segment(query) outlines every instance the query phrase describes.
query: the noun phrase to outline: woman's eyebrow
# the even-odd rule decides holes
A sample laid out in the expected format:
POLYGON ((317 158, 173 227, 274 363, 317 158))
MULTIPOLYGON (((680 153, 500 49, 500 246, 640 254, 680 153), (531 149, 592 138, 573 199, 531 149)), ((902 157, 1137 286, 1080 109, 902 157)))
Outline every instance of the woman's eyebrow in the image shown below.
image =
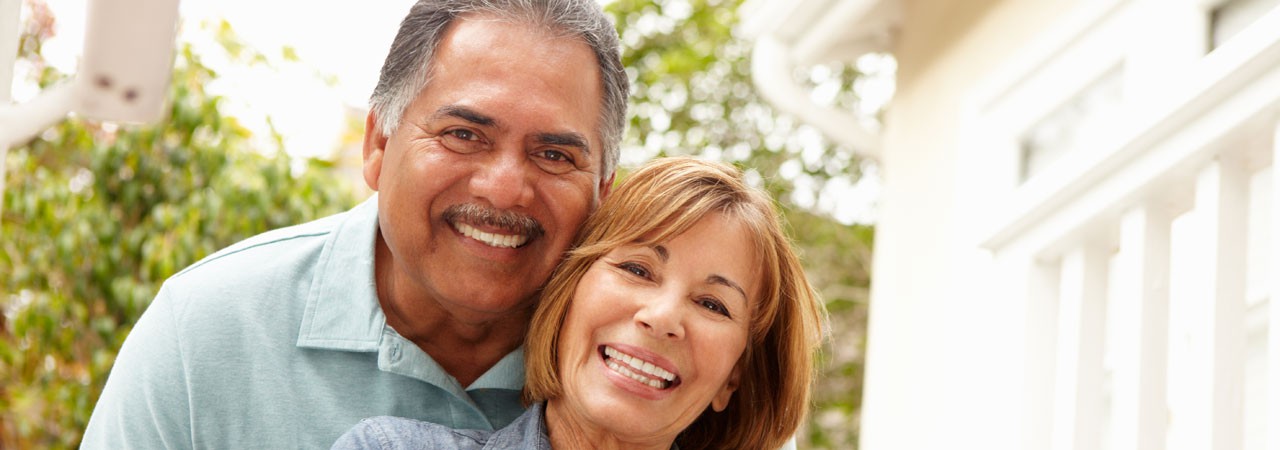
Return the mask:
POLYGON ((662 245, 655 244, 648 247, 657 254, 660 259, 665 263, 669 260, 669 251, 662 245))
POLYGON ((720 275, 713 274, 708 277, 706 281, 710 284, 716 284, 729 287, 739 292, 745 300, 747 297, 745 291, 740 285, 729 279, 720 275))

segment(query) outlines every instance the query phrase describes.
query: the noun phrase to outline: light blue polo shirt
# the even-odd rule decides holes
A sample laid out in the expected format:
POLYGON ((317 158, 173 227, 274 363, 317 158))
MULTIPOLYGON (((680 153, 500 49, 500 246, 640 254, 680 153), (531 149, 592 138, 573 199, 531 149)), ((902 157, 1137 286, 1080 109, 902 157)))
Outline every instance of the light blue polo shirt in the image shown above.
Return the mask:
POLYGON ((182 448, 329 448, 338 437, 365 417, 387 415, 414 418, 457 428, 492 430, 506 425, 524 412, 518 397, 524 380, 522 349, 509 354, 465 390, 422 350, 389 327, 377 300, 373 269, 374 240, 377 228, 377 195, 349 211, 305 224, 264 233, 217 252, 168 279, 125 341, 88 425, 82 447, 119 449, 182 448))

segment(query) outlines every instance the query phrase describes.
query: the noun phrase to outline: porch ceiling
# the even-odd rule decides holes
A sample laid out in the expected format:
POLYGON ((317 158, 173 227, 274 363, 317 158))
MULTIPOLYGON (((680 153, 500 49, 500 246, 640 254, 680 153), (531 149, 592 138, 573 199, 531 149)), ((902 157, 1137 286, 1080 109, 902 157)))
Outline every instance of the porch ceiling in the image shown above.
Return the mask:
POLYGON ((852 62, 865 53, 889 51, 895 30, 900 22, 901 12, 900 0, 758 0, 744 17, 742 28, 746 35, 755 40, 752 65, 753 76, 757 89, 771 104, 817 128, 829 137, 849 146, 861 156, 876 159, 880 150, 880 139, 876 133, 863 127, 851 112, 812 103, 807 91, 797 83, 794 74, 797 68, 838 61, 852 62))

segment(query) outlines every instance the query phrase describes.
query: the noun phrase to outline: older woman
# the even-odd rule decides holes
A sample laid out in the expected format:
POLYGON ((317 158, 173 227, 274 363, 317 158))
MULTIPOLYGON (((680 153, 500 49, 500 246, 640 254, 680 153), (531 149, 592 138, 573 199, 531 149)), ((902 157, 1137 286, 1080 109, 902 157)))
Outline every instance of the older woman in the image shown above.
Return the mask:
POLYGON ((794 433, 806 415, 816 353, 824 313, 779 222, 777 211, 767 196, 745 184, 736 168, 687 158, 667 158, 651 162, 625 180, 583 227, 579 246, 555 272, 544 291, 526 341, 526 400, 534 405, 511 425, 498 431, 452 430, 434 424, 398 418, 377 418, 364 421, 339 439, 334 448, 614 448, 749 449, 776 449, 794 433))

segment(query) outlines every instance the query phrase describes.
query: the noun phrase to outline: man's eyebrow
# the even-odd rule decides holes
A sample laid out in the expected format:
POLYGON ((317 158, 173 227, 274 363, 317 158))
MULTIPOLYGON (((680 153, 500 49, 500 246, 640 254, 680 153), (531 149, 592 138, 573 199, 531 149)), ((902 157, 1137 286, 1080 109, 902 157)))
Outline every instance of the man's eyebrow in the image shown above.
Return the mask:
POLYGON ((535 137, 536 141, 541 144, 550 145, 567 146, 580 148, 584 154, 590 154, 590 149, 587 138, 578 132, 565 132, 563 133, 538 133, 535 137))
MULTIPOLYGON (((436 120, 443 117, 455 117, 482 126, 499 126, 497 119, 467 107, 458 105, 447 105, 440 108, 431 116, 431 120, 436 120)), ((588 139, 580 133, 574 132, 565 132, 561 133, 548 132, 536 134, 535 138, 539 144, 566 146, 579 148, 585 155, 590 155, 591 151, 588 139)))
POLYGON ((457 105, 447 105, 440 108, 431 116, 430 120, 436 120, 445 117, 454 117, 482 126, 492 126, 497 123, 496 119, 469 108, 457 105))
POLYGON ((713 274, 707 278, 707 282, 711 284, 717 284, 726 286, 736 290, 746 299, 747 296, 743 288, 736 283, 722 276, 713 274))

